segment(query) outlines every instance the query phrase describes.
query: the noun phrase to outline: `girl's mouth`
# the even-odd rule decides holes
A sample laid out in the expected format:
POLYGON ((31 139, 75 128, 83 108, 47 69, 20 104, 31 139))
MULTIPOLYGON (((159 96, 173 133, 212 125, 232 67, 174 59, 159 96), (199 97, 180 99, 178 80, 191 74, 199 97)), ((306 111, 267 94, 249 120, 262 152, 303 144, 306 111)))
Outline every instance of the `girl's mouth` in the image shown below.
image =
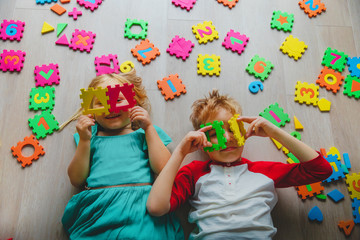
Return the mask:
POLYGON ((113 119, 121 116, 121 114, 117 114, 115 115, 111 115, 104 117, 107 119, 113 119))

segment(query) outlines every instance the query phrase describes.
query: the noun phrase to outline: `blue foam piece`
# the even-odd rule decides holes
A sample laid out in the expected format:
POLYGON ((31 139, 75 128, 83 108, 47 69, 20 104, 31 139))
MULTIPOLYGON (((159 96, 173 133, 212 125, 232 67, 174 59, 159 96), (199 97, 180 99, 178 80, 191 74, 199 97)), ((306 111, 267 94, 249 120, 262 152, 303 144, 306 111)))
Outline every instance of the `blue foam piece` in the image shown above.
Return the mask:
POLYGON ((343 153, 343 159, 346 167, 349 169, 351 168, 351 164, 348 153, 343 153))
POLYGON ((308 216, 308 218, 312 221, 317 220, 315 221, 322 222, 323 220, 323 215, 320 209, 318 208, 320 207, 315 206, 309 211, 308 216))
POLYGON ((328 193, 327 196, 331 198, 333 201, 337 203, 338 202, 343 199, 344 199, 344 195, 339 191, 336 189, 334 189, 334 190, 328 193))

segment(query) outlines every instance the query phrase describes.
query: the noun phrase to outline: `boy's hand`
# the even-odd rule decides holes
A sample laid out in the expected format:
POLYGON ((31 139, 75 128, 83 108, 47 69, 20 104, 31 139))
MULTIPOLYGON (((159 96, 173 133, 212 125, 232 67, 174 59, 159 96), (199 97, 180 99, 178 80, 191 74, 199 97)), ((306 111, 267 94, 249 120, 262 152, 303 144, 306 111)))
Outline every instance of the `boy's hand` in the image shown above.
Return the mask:
POLYGON ((89 115, 81 115, 78 120, 76 126, 77 131, 79 135, 80 139, 85 141, 90 140, 92 135, 91 126, 94 126, 95 124, 95 120, 91 114, 87 114, 89 115))
POLYGON ((240 116, 237 120, 245 122, 249 124, 249 126, 246 133, 245 138, 248 138, 252 136, 268 137, 272 137, 278 128, 270 122, 264 118, 259 116, 257 117, 252 117, 240 116))
POLYGON ((189 153, 196 151, 196 150, 201 149, 205 147, 211 147, 212 143, 208 141, 205 132, 211 129, 213 127, 211 126, 206 126, 196 131, 192 131, 187 134, 180 143, 178 147, 179 150, 182 155, 185 156, 189 153))
POLYGON ((148 127, 152 125, 152 123, 150 117, 150 116, 147 111, 143 108, 139 106, 135 106, 129 110, 129 116, 131 121, 133 122, 137 122, 141 128, 145 131, 146 131, 148 127))

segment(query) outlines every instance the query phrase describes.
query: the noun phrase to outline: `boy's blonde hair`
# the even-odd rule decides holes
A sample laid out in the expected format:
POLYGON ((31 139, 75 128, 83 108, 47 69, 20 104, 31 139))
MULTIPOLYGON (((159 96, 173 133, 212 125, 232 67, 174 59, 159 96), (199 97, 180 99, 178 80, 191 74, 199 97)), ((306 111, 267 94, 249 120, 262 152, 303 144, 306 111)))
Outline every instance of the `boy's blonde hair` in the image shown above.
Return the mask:
POLYGON ((229 111, 232 114, 242 114, 242 110, 240 104, 233 98, 227 95, 221 95, 217 89, 211 91, 213 92, 209 92, 209 96, 202 99, 196 100, 192 105, 192 114, 190 115, 190 119, 192 123, 195 130, 200 129, 200 125, 206 123, 205 121, 216 114, 219 108, 222 108, 229 111))
MULTIPOLYGON (((150 113, 151 108, 149 100, 147 96, 145 88, 142 84, 142 78, 136 75, 135 69, 133 69, 127 73, 111 74, 106 74, 98 76, 92 79, 88 87, 97 88, 100 84, 109 80, 114 80, 118 81, 121 86, 125 83, 133 84, 134 86, 135 97, 134 97, 136 101, 138 106, 142 107, 150 113)), ((83 108, 80 107, 69 119, 61 125, 59 130, 61 130, 71 122, 78 119, 82 114, 83 108)), ((93 100, 90 107, 93 108, 93 100)), ((139 127, 135 127, 136 129, 139 127)))

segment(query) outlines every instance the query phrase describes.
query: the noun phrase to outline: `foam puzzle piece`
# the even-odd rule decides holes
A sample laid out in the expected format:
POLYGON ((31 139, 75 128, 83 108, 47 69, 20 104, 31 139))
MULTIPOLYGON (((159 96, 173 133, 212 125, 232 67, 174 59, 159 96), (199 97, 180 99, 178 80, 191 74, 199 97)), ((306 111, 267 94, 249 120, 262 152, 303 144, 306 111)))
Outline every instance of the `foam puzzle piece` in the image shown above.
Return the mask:
POLYGON ((302 41, 301 41, 297 38, 295 38, 291 35, 289 35, 282 44, 282 45, 280 48, 280 49, 283 53, 288 55, 288 56, 293 58, 297 61, 300 57, 301 58, 303 53, 304 53, 308 46, 302 41))
POLYGON ((327 198, 327 196, 323 194, 320 194, 316 195, 316 197, 317 199, 325 201, 327 198))
POLYGON ((270 105, 269 107, 264 109, 264 111, 259 114, 262 117, 266 119, 278 127, 285 126, 286 122, 290 122, 290 119, 287 113, 286 112, 285 114, 283 109, 279 107, 279 104, 275 102, 275 103, 270 105))
POLYGON ((26 52, 20 51, 21 50, 16 51, 12 50, 8 51, 4 49, 0 56, 0 70, 2 70, 4 72, 8 71, 12 72, 16 71, 20 73, 23 67, 23 64, 25 60, 26 52))
POLYGON ((331 147, 327 153, 327 155, 333 155, 337 157, 337 160, 341 160, 341 155, 339 151, 336 147, 331 147))
POLYGON ((351 199, 356 199, 354 198, 360 199, 360 173, 355 173, 351 174, 347 174, 346 177, 346 184, 349 186, 347 187, 350 194, 351 199))
POLYGON ((181 58, 185 61, 189 56, 191 52, 194 45, 190 40, 186 40, 185 38, 180 38, 177 34, 172 40, 172 41, 169 45, 169 46, 166 50, 171 56, 175 55, 177 58, 181 58))
POLYGON ((249 91, 253 94, 255 94, 259 92, 259 91, 263 91, 264 87, 261 81, 254 81, 250 83, 248 87, 249 91))
POLYGON ((59 1, 63 4, 70 3, 71 0, 61 0, 59 1))
POLYGON ((339 51, 335 49, 330 49, 332 48, 328 47, 325 52, 322 61, 322 65, 324 65, 328 67, 338 71, 341 72, 343 71, 347 62, 348 55, 347 55, 343 52, 339 52, 339 51))
POLYGON ((3 41, 8 40, 12 41, 16 40, 19 42, 23 36, 23 35, 25 24, 26 23, 21 21, 7 20, 5 18, 1 24, 0 33, 0 39, 5 40, 3 41))
POLYGON ((113 88, 112 86, 107 86, 108 90, 106 94, 109 98, 108 102, 106 103, 110 106, 109 108, 109 112, 113 112, 118 113, 121 111, 128 111, 128 110, 136 105, 134 86, 133 84, 124 83, 122 86, 116 84, 113 88), (124 96, 125 100, 124 102, 127 101, 127 104, 122 102, 119 103, 118 101, 120 93, 124 96))
POLYGON ((98 8, 98 7, 102 2, 102 0, 77 0, 77 3, 81 6, 83 6, 87 9, 91 9, 89 10, 93 11, 98 8))
POLYGON ((173 3, 176 7, 180 7, 179 6, 183 9, 187 9, 185 10, 190 11, 193 7, 196 2, 196 0, 172 0, 172 5, 173 3))
POLYGON ((82 113, 84 115, 91 114, 95 114, 99 115, 104 114, 110 114, 109 110, 110 106, 108 104, 109 96, 107 96, 107 94, 108 88, 103 88, 99 87, 95 89, 93 88, 89 88, 88 90, 82 89, 80 89, 81 92, 80 97, 83 101, 81 104, 83 110, 82 113), (91 104, 93 100, 95 97, 99 100, 103 107, 101 108, 91 108, 91 104))
POLYGON ((347 169, 351 169, 351 164, 350 160, 349 155, 348 153, 343 153, 343 157, 344 163, 347 169))
MULTIPOLYGON (((212 146, 210 147, 204 147, 204 151, 212 152, 213 150, 217 151, 221 149, 226 149, 227 147, 226 145, 227 139, 224 137, 225 131, 222 126, 224 125, 223 121, 219 121, 221 122, 215 120, 214 122, 210 123, 203 124, 199 127, 202 128, 206 126, 210 126, 210 124, 215 131, 218 143, 212 143, 212 146)), ((207 138, 208 141, 210 142, 209 130, 205 134, 207 138)))
POLYGON ((47 109, 52 110, 54 108, 55 102, 55 88, 53 87, 48 86, 44 87, 32 88, 30 93, 29 108, 31 110, 36 110, 34 111, 40 110, 38 109, 45 110, 47 109))
POLYGON ((298 186, 296 187, 298 196, 303 200, 307 199, 320 194, 324 191, 324 187, 321 184, 321 182, 317 182, 311 184, 298 186))
POLYGON ((47 3, 57 2, 57 0, 36 0, 36 4, 38 4, 45 5, 43 4, 47 3))
POLYGON ((197 72, 199 75, 201 74, 205 76, 207 74, 211 76, 215 74, 215 75, 219 76, 220 75, 221 67, 220 56, 212 55, 204 54, 206 55, 199 54, 197 60, 197 68, 198 68, 197 72))
POLYGON ((312 221, 316 221, 321 223, 323 220, 323 215, 319 207, 317 206, 315 206, 309 211, 308 216, 309 220, 312 221))
POLYGON ((174 99, 175 96, 179 97, 181 94, 185 94, 186 92, 186 88, 184 84, 182 84, 182 80, 180 79, 178 74, 170 74, 169 76, 157 81, 158 87, 160 90, 161 88, 161 94, 164 95, 165 100, 174 99))
POLYGON ((130 39, 134 38, 137 39, 141 38, 142 39, 146 39, 147 35, 148 26, 148 22, 144 21, 145 20, 129 19, 129 17, 125 23, 125 27, 124 32, 125 32, 124 37, 130 39), (136 34, 132 33, 131 30, 132 26, 135 26, 133 25, 139 26, 142 28, 141 32, 136 34))
POLYGON ((192 31, 195 35, 195 36, 198 40, 199 44, 205 44, 209 41, 212 41, 219 38, 218 33, 219 32, 215 30, 215 26, 213 25, 212 21, 205 21, 202 23, 200 23, 197 25, 192 26, 192 31))
POLYGON ((61 34, 68 25, 67 23, 58 23, 57 26, 57 37, 61 34))
POLYGON ((51 7, 50 9, 57 14, 61 16, 63 14, 66 12, 66 9, 61 6, 60 5, 56 3, 56 4, 51 7))
POLYGON ((300 135, 302 134, 296 131, 294 131, 290 133, 290 135, 296 138, 301 141, 302 136, 300 135))
POLYGON ((86 50, 89 54, 91 50, 92 50, 96 35, 97 34, 93 33, 90 31, 87 32, 83 30, 75 29, 74 33, 72 35, 71 43, 69 46, 70 49, 71 47, 74 51, 79 50, 82 52, 86 50))
POLYGON ((35 83, 36 87, 42 86, 43 87, 46 85, 50 86, 54 84, 58 85, 60 82, 60 77, 58 68, 58 64, 55 64, 51 63, 48 65, 36 66, 34 70, 35 78, 35 83))
POLYGON ((338 180, 341 178, 345 178, 344 172, 341 166, 341 162, 338 160, 337 159, 337 155, 328 155, 328 156, 324 158, 329 162, 333 170, 332 174, 326 179, 322 181, 325 182, 330 183, 330 182, 338 180))
POLYGON ((337 203, 345 198, 344 197, 344 196, 339 190, 335 189, 333 190, 326 195, 331 199, 336 203, 337 203))
POLYGON ((316 17, 319 13, 320 15, 323 11, 327 11, 326 10, 325 4, 320 1, 322 0, 302 0, 298 3, 299 5, 309 17, 309 18, 316 17))
POLYGON ((292 30, 294 19, 294 14, 290 14, 286 12, 276 11, 274 11, 273 14, 271 23, 271 27, 272 29, 276 28, 278 30, 282 30, 285 32, 291 32, 292 30))
POLYGON ((77 9, 78 8, 74 7, 72 12, 69 12, 68 15, 69 16, 73 17, 73 20, 77 20, 78 16, 82 16, 82 12, 77 10, 77 9))
POLYGON ((266 61, 265 59, 260 57, 257 55, 255 55, 251 60, 247 67, 246 66, 246 71, 250 74, 254 75, 255 78, 260 78, 262 82, 263 81, 268 78, 269 75, 274 67, 274 66, 270 61, 266 61))
POLYGON ((333 93, 337 93, 337 92, 340 88, 340 84, 341 86, 345 77, 341 75, 342 74, 338 72, 325 66, 322 70, 321 73, 316 81, 316 83, 320 85, 321 87, 325 87, 328 91, 332 91, 333 93))
POLYGON ((331 110, 331 102, 328 100, 324 98, 321 98, 318 102, 318 109, 319 107, 320 111, 325 112, 327 112, 331 110))
POLYGON ((57 45, 69 46, 69 42, 66 35, 67 34, 63 34, 55 43, 57 45))
POLYGON ((273 138, 270 138, 274 144, 277 148, 278 150, 282 148, 282 144, 278 142, 278 141, 273 138))
POLYGON ((55 30, 53 26, 52 26, 48 23, 45 21, 44 21, 41 32, 43 34, 51 32, 55 30))
POLYGON ((350 58, 349 56, 347 63, 349 72, 352 77, 356 77, 360 78, 360 57, 356 57, 350 58))
POLYGON ((350 220, 346 221, 341 221, 338 223, 338 227, 342 230, 345 232, 343 233, 347 236, 350 236, 354 226, 355 226, 354 220, 350 220))
POLYGON ((303 130, 303 126, 296 116, 294 116, 294 128, 297 130, 303 130))
POLYGON ((356 197, 355 199, 354 197, 352 205, 353 210, 354 222, 355 224, 359 224, 360 222, 360 199, 359 201, 356 197))
POLYGON ((126 73, 132 71, 130 70, 134 69, 134 63, 130 61, 127 61, 123 62, 120 66, 120 70, 122 73, 126 73))
POLYGON ((236 5, 239 0, 217 0, 218 2, 223 4, 225 6, 229 7, 231 9, 236 5))
POLYGON ((17 161, 22 163, 22 167, 24 167, 28 166, 32 164, 32 161, 40 159, 39 158, 39 156, 41 156, 45 154, 43 146, 40 145, 38 139, 37 141, 34 135, 30 135, 29 137, 25 137, 23 141, 18 142, 16 146, 12 146, 11 148, 13 156, 17 157, 17 161), (34 151, 31 156, 24 156, 22 153, 22 149, 28 145, 29 145, 33 147, 34 151))
POLYGON ((160 55, 160 53, 159 49, 152 44, 148 39, 146 39, 142 41, 141 40, 140 44, 136 45, 134 49, 131 49, 131 51, 134 57, 135 57, 144 65, 148 64, 158 56, 160 55))
POLYGON ((111 54, 107 55, 103 55, 100 57, 95 57, 95 61, 94 61, 96 73, 97 76, 105 74, 118 73, 120 72, 119 67, 119 62, 116 54, 111 54))
POLYGON ((237 119, 240 115, 239 114, 235 114, 228 122, 230 127, 230 129, 233 133, 234 136, 237 141, 238 146, 240 147, 244 145, 246 140, 245 138, 246 132, 244 125, 242 121, 237 121, 237 119))
POLYGON ((232 29, 230 29, 230 30, 222 43, 222 47, 223 46, 227 49, 231 49, 231 51, 236 52, 240 55, 244 50, 249 40, 249 39, 244 33, 243 35, 238 32, 236 32, 232 29))
POLYGON ((35 134, 37 139, 41 138, 45 138, 47 135, 52 134, 54 130, 58 130, 59 129, 59 125, 58 121, 55 120, 55 116, 49 111, 51 110, 45 110, 47 111, 42 111, 40 115, 35 115, 34 118, 29 118, 28 120, 30 129, 31 128, 32 128, 32 132, 35 134))
POLYGON ((295 88, 296 88, 294 101, 297 102, 299 102, 301 104, 305 103, 308 105, 313 104, 311 105, 317 106, 318 104, 319 87, 314 84, 310 84, 306 82, 302 82, 298 81, 295 88))
POLYGON ((290 163, 299 163, 301 162, 297 159, 299 158, 296 158, 293 154, 289 152, 287 155, 288 157, 287 162, 290 163))
POLYGON ((349 97, 354 97, 355 99, 359 99, 360 97, 360 78, 354 77, 350 76, 352 75, 347 75, 347 77, 345 79, 344 89, 343 94, 348 96, 349 97))

